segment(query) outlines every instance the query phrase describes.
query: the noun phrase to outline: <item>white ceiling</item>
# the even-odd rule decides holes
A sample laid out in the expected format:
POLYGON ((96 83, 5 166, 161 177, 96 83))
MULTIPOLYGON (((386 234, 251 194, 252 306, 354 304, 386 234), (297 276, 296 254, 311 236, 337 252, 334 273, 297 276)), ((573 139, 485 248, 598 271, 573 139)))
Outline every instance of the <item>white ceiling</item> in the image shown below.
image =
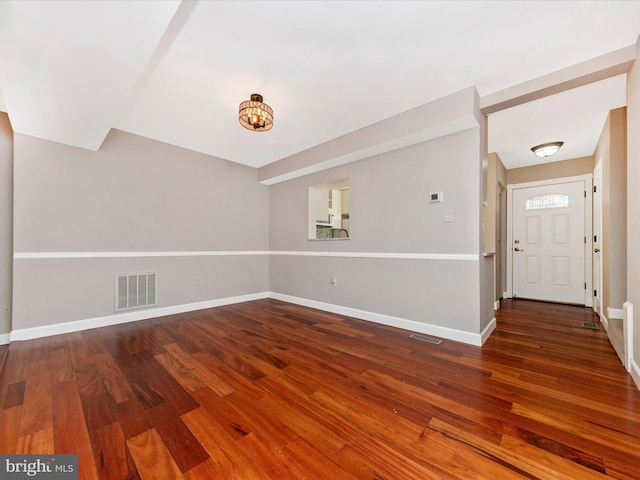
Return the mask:
MULTIPOLYGON (((591 1, 511 2, 363 1, 257 1, 45 1, 0 1, 0 110, 7 111, 15 132, 97 151, 112 127, 251 166, 262 166, 475 84, 481 97, 634 44, 640 33, 640 2, 591 1), (237 107, 253 93, 260 93, 276 112, 273 130, 259 134, 243 129, 237 121, 237 107)), ((544 141, 563 140, 566 144, 553 161, 592 154, 608 110, 624 104, 624 77, 612 79, 490 115, 490 149, 498 152, 508 169, 537 161, 528 148, 544 141)))
POLYGON ((488 148, 489 152, 497 152, 505 167, 509 169, 588 156, 593 155, 609 111, 626 105, 626 75, 623 74, 494 113, 489 116, 489 137, 488 148), (563 141, 564 145, 554 157, 538 158, 531 152, 530 147, 553 141, 563 141))

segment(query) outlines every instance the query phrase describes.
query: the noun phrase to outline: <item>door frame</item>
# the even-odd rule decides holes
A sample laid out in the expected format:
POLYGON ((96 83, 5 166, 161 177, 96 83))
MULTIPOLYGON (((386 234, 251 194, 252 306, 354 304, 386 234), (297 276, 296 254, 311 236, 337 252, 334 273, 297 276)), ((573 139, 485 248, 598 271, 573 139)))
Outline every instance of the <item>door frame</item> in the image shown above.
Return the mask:
MULTIPOLYGON (((602 248, 602 198, 602 161, 598 160, 594 167, 594 171, 593 186, 598 188, 599 192, 593 197, 594 217, 596 213, 595 209, 599 209, 599 225, 600 231, 592 231, 592 239, 597 235, 598 242, 593 242, 592 255, 592 261, 594 265, 597 263, 598 267, 597 271, 599 274, 597 284, 593 286, 598 295, 594 295, 593 306, 594 311, 602 320, 604 315, 603 306, 603 256, 601 251, 599 256, 594 252, 596 247, 602 248), (596 197, 601 201, 596 204, 596 197)), ((596 272, 594 268, 594 275, 596 272)))
POLYGON ((584 303, 585 307, 592 307, 593 296, 592 275, 592 253, 593 249, 592 216, 593 173, 569 177, 557 178, 546 180, 507 185, 507 290, 506 289, 507 298, 513 298, 513 247, 513 222, 512 218, 513 208, 513 190, 523 188, 545 186, 549 186, 564 183, 577 182, 581 181, 584 182, 585 193, 584 218, 584 230, 585 242, 584 255, 585 275, 584 282, 586 285, 584 303))
POLYGON ((500 198, 502 203, 501 205, 500 212, 501 244, 500 243, 501 250, 500 254, 502 259, 501 264, 501 270, 498 274, 502 277, 500 282, 502 290, 500 293, 502 298, 508 298, 507 291, 507 284, 509 275, 508 270, 507 254, 508 248, 507 249, 508 235, 508 208, 507 195, 508 197, 507 187, 499 183, 499 185, 502 189, 500 198))
POLYGON ((506 232, 506 226, 507 204, 506 200, 507 192, 506 187, 498 180, 496 190, 496 252, 494 268, 495 276, 494 284, 496 289, 495 295, 496 305, 499 307, 500 300, 505 297, 504 293, 506 289, 506 241, 507 237, 506 232))

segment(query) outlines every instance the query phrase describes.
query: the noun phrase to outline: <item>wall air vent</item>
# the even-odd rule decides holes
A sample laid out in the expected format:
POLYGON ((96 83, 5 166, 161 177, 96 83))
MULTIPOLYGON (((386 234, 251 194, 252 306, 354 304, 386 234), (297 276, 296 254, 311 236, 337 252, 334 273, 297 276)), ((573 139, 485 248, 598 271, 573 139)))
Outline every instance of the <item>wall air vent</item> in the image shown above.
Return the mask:
POLYGON ((115 277, 115 312, 135 309, 157 305, 157 273, 134 273, 130 274, 117 274, 115 277))

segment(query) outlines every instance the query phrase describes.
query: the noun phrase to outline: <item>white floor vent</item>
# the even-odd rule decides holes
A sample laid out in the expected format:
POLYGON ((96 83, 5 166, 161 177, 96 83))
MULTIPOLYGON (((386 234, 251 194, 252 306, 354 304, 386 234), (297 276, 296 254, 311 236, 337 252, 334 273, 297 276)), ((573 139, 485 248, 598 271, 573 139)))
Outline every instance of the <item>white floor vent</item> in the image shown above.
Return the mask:
POLYGON ((583 321, 582 323, 581 321, 581 327, 586 329, 599 330, 601 330, 600 329, 597 323, 591 322, 587 322, 583 321))
POLYGON ((132 274, 117 274, 115 277, 115 312, 128 310, 157 305, 157 273, 136 273, 132 274))
POLYGON ((418 340, 436 345, 440 345, 442 342, 442 340, 427 336, 419 334, 412 334, 411 333, 410 338, 418 340))

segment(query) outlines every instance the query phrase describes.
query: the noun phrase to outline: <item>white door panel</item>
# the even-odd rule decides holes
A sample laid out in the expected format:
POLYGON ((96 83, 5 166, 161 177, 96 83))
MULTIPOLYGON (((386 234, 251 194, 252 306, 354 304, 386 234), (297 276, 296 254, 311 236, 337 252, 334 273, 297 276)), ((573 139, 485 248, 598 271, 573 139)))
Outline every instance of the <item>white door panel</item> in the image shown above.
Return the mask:
POLYGON ((555 255, 552 259, 552 268, 553 280, 552 285, 555 287, 570 287, 570 261, 569 257, 564 256, 560 257, 555 255))
POLYGON ((584 182, 580 181, 513 189, 512 224, 512 252, 513 296, 534 299, 566 303, 585 304, 585 229, 584 182))
POLYGON ((569 245, 570 241, 570 221, 570 216, 566 214, 560 215, 552 215, 552 245, 557 246, 565 246, 569 245))
POLYGON ((541 241, 541 218, 538 216, 533 215, 525 217, 526 225, 526 243, 529 245, 539 245, 541 241))
POLYGON ((526 271, 525 276, 527 285, 535 286, 539 286, 541 283, 541 278, 540 257, 538 256, 528 255, 524 257, 525 259, 525 263, 526 271))

